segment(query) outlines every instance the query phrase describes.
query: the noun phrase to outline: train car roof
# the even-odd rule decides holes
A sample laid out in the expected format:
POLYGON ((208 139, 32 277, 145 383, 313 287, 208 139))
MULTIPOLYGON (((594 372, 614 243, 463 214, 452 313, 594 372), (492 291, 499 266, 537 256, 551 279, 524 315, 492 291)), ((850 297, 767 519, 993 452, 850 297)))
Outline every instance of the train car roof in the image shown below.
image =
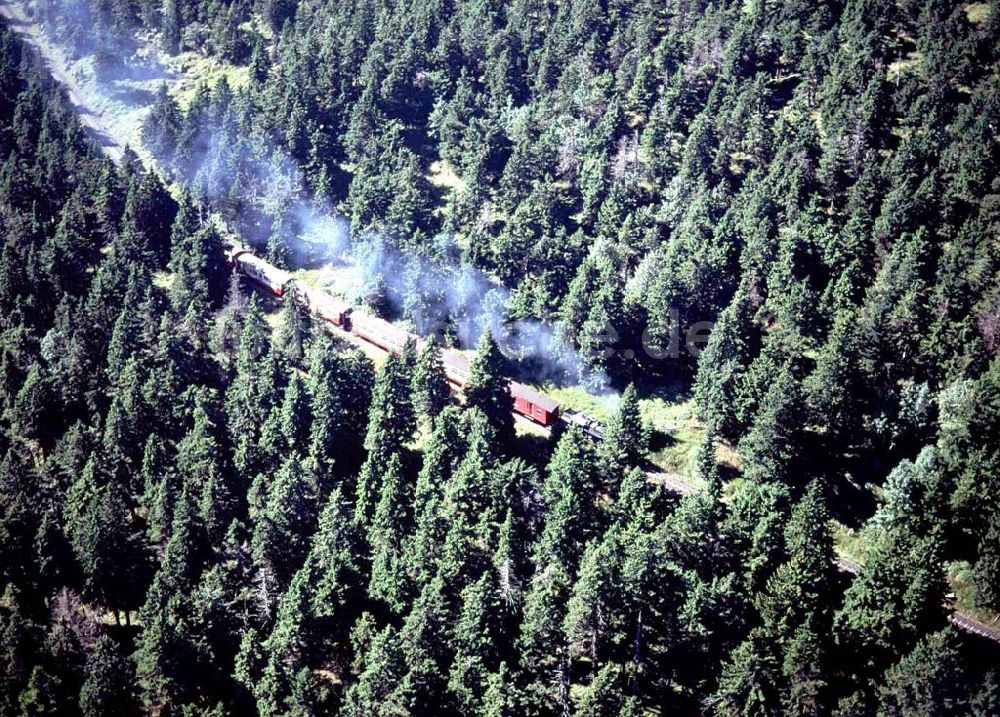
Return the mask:
POLYGON ((511 394, 516 398, 519 397, 524 399, 548 412, 554 412, 560 408, 559 402, 546 395, 517 382, 512 381, 510 385, 511 394))
POLYGON ((267 276, 273 277, 283 285, 292 278, 290 273, 276 267, 264 260, 251 253, 242 253, 234 258, 238 261, 255 265, 267 276))
POLYGON ((405 330, 397 327, 389 322, 361 311, 354 311, 351 317, 351 321, 357 326, 367 327, 372 330, 377 331, 389 338, 397 341, 403 345, 410 337, 417 338, 405 330))
POLYGON ((319 307, 333 311, 337 313, 342 313, 352 308, 351 304, 336 297, 321 289, 311 286, 300 281, 296 281, 295 286, 308 300, 312 306, 319 307))
POLYGON ((451 349, 444 349, 442 352, 442 360, 445 365, 454 369, 466 372, 467 373, 469 371, 470 365, 469 361, 458 352, 451 349))

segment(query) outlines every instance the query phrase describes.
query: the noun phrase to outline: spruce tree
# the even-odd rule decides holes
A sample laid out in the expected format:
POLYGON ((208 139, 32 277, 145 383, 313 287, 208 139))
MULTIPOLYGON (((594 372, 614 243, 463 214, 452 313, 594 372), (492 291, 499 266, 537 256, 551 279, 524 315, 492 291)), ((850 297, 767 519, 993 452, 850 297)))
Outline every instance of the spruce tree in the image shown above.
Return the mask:
POLYGON ((412 502, 399 456, 395 454, 389 458, 381 483, 380 496, 367 536, 372 558, 371 579, 368 592, 373 598, 383 600, 397 613, 404 607, 409 589, 405 568, 403 551, 406 537, 411 530, 411 519, 409 512, 412 502))
POLYGON ((834 636, 839 647, 848 651, 852 671, 860 677, 871 677, 888 668, 894 655, 913 648, 922 636, 944 625, 943 598, 945 588, 937 546, 932 538, 915 536, 904 529, 889 530, 873 547, 863 570, 845 593, 843 606, 835 616, 834 636))
POLYGON ((361 569, 358 559, 358 537, 350 520, 349 508, 341 490, 337 488, 332 492, 319 516, 317 531, 313 536, 306 564, 312 580, 313 600, 312 611, 318 618, 338 618, 342 610, 350 609, 350 599, 357 596, 358 585, 361 569))
POLYGON ((495 430, 500 446, 505 447, 512 445, 514 436, 514 427, 512 413, 512 401, 509 381, 506 377, 505 360, 492 334, 488 331, 483 334, 470 367, 469 379, 465 387, 466 402, 469 407, 481 410, 495 430))
POLYGON ((785 646, 782 673, 787 686, 782 701, 785 711, 797 714, 814 714, 823 710, 827 704, 829 680, 827 676, 829 667, 824 641, 825 633, 820 631, 814 621, 808 621, 797 629, 785 646))
POLYGON ((749 480, 787 483, 792 480, 796 466, 795 461, 801 456, 803 412, 799 391, 791 366, 785 366, 774 380, 764 399, 749 430, 738 444, 744 461, 744 474, 749 480))
POLYGON ((307 447, 312 424, 312 408, 310 404, 310 398, 303 381, 296 372, 289 377, 280 408, 280 430, 284 444, 290 450, 304 455, 307 447))
POLYGON ((372 714, 389 713, 403 709, 392 693, 400 684, 406 673, 406 664, 397 631, 390 625, 375 635, 364 651, 357 652, 361 661, 360 669, 357 680, 346 692, 342 709, 342 713, 347 717, 367 717, 372 714))
POLYGON ((960 714, 969 708, 971 680, 968 674, 962 669, 954 632, 949 628, 929 635, 918 644, 915 649, 886 671, 879 688, 879 710, 886 714, 922 714, 943 713, 960 714))
POLYGON ((699 444, 694 457, 694 468, 696 476, 701 480, 710 495, 717 500, 721 498, 723 486, 721 471, 716 459, 717 438, 713 430, 709 429, 699 444))
POLYGON ((630 384, 622 394, 617 411, 606 426, 604 440, 601 444, 602 457, 608 462, 609 475, 620 476, 630 468, 642 466, 645 460, 649 444, 649 434, 641 416, 635 384, 630 384))
POLYGON ((619 557, 616 553, 616 538, 610 533, 602 539, 597 539, 589 543, 581 561, 579 573, 566 608, 566 616, 563 627, 571 655, 585 657, 595 672, 601 668, 607 652, 607 642, 621 638, 608 633, 616 628, 614 614, 620 607, 617 590, 619 579, 619 557))
POLYGON ((577 702, 573 717, 597 717, 601 715, 616 714, 620 715, 624 706, 625 698, 622 682, 622 667, 611 662, 602 667, 585 688, 577 702))
POLYGON ((255 565, 258 570, 274 576, 280 585, 286 585, 307 556, 310 535, 314 532, 317 513, 315 489, 299 458, 291 454, 273 477, 273 483, 269 486, 262 513, 256 517, 252 541, 252 551, 255 565))
POLYGON ((179 3, 175 0, 163 0, 162 13, 163 49, 169 53, 176 53, 180 48, 180 43, 182 23, 179 3))
POLYGON ((1000 604, 1000 552, 997 548, 1000 543, 1000 510, 994 509, 988 520, 988 525, 978 546, 978 554, 973 570, 976 592, 976 603, 995 610, 1000 604))
POLYGON ((751 312, 748 297, 740 291, 720 315, 710 335, 708 343, 698 358, 698 371, 694 388, 695 399, 699 409, 699 414, 718 435, 731 439, 739 435, 743 428, 737 421, 736 410, 740 378, 749 364, 752 347, 748 344, 752 338, 751 312))
POLYGON ((213 539, 220 541, 236 512, 237 498, 234 494, 222 444, 222 431, 219 425, 221 410, 210 397, 202 393, 197 396, 193 414, 193 424, 190 431, 177 445, 176 471, 185 488, 191 491, 198 505, 198 512, 203 525, 213 539))
POLYGON ((308 374, 306 385, 312 418, 309 430, 307 452, 307 465, 317 476, 322 485, 331 480, 340 451, 344 430, 344 408, 341 398, 337 376, 339 361, 329 340, 315 340, 310 347, 308 358, 308 374))
POLYGON ((296 289, 292 288, 285 293, 281 311, 279 323, 274 336, 274 345, 292 365, 301 366, 305 359, 313 328, 311 316, 306 308, 300 304, 296 289))
POLYGON ((121 654, 118 646, 109 636, 101 634, 97 637, 88 654, 85 673, 86 677, 79 693, 79 705, 82 713, 87 717, 128 712, 134 708, 133 684, 132 669, 121 654))
POLYGON ((713 713, 722 717, 756 714, 779 714, 781 705, 779 660, 773 644, 759 633, 751 632, 750 636, 735 649, 723 669, 718 689, 713 698, 713 713))
POLYGON ((420 353, 413 370, 412 388, 413 394, 413 404, 418 416, 429 416, 434 419, 444 408, 448 403, 450 391, 442 360, 440 348, 432 341, 426 341, 420 353))
POLYGON ((409 549, 412 554, 412 572, 419 582, 426 582, 435 571, 449 525, 445 511, 445 488, 451 479, 466 448, 462 415, 456 407, 449 407, 439 415, 429 442, 424 451, 423 462, 415 484, 413 513, 415 527, 409 549))
POLYGON ((562 626, 565 615, 565 605, 569 590, 569 579, 564 569, 556 562, 543 567, 535 574, 525 600, 524 616, 517 644, 522 667, 531 678, 526 687, 526 698, 531 708, 542 710, 556 710, 559 702, 559 686, 567 669, 562 626))
POLYGON ((448 687, 461 711, 468 713, 474 712, 488 686, 489 672, 497 662, 497 608, 489 574, 484 573, 476 582, 466 587, 462 592, 462 607, 451 642, 455 653, 449 675, 448 687))
POLYGON ((501 662, 497 671, 488 675, 488 685, 482 699, 482 703, 476 713, 477 717, 514 717, 523 713, 518 696, 518 691, 506 662, 501 662))
POLYGON ((19 700, 21 714, 34 716, 53 715, 60 715, 59 692, 61 686, 57 678, 46 669, 40 666, 35 666, 32 671, 27 684, 21 694, 19 700))
POLYGON ((534 552, 538 559, 559 562, 567 572, 575 570, 577 562, 586 542, 595 535, 598 528, 595 501, 598 482, 593 448, 589 440, 577 428, 572 428, 562 436, 549 463, 547 477, 541 490, 546 507, 545 524, 534 552))
POLYGON ((261 679, 253 686, 258 707, 262 712, 271 713, 289 709, 296 675, 306 662, 311 632, 309 608, 311 601, 310 576, 307 571, 299 571, 293 578, 287 590, 279 601, 274 628, 264 644, 264 650, 267 656, 261 679))
POLYGON ((372 404, 364 446, 370 451, 380 448, 384 450, 396 451, 402 448, 412 435, 415 425, 414 413, 406 371, 402 358, 392 353, 379 372, 372 395, 372 404))
POLYGON ((416 713, 426 713, 439 710, 449 702, 446 693, 446 664, 449 612, 442 578, 436 577, 424 585, 405 620, 399 636, 408 668, 406 675, 394 693, 393 698, 409 705, 416 713))

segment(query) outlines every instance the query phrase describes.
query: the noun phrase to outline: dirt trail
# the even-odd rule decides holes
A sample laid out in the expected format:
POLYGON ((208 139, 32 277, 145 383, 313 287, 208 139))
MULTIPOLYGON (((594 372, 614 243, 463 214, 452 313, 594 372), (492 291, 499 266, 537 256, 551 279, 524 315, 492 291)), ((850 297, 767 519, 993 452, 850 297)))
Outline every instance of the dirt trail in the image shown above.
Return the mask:
POLYGON ((115 138, 111 125, 104 120, 103 116, 91 107, 86 93, 69 70, 70 63, 60 49, 48 41, 40 27, 30 19, 22 6, 7 0, 0 0, 0 14, 16 34, 24 41, 37 50, 50 74, 64 87, 71 103, 78 114, 84 127, 95 137, 105 154, 116 161, 121 158, 124 145, 120 138, 115 138))

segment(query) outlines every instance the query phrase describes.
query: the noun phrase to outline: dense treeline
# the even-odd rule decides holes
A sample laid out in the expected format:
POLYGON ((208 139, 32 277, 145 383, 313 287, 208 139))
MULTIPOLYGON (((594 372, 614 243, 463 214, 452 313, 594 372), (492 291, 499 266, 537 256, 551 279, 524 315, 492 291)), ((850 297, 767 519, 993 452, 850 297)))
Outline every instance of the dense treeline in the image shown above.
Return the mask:
POLYGON ((1000 16, 995 6, 877 2, 820 3, 358 2, 165 3, 100 2, 89 8, 111 38, 154 27, 168 50, 193 49, 250 65, 249 85, 203 87, 183 110, 164 92, 143 139, 188 191, 177 200, 131 156, 112 166, 84 138, 66 105, 7 33, 0 59, 2 272, 0 281, 2 388, 0 713, 445 715, 638 715, 647 713, 900 715, 1000 713, 1000 686, 945 622, 945 562, 969 561, 979 605, 1000 610, 1000 361, 997 350, 998 39, 1000 16), (690 377, 707 434, 693 469, 709 491, 673 501, 640 472, 648 446, 634 388, 627 389, 602 444, 569 430, 538 451, 524 451, 506 406, 505 359, 489 335, 480 343, 464 408, 450 400, 437 351, 408 351, 379 367, 337 345, 288 301, 272 329, 262 302, 229 276, 205 207, 221 210, 266 243, 272 259, 286 261, 297 219, 274 194, 300 171, 316 206, 340 205, 358 230, 377 230, 400 248, 441 261, 439 233, 455 234, 466 258, 513 289, 514 316, 552 319, 593 361, 625 383, 641 371, 690 377), (865 521, 866 566, 855 579, 835 571, 829 512, 865 521), (609 325, 627 346, 669 348, 671 337, 702 320, 716 320, 704 353, 603 353, 609 325), (460 179, 446 202, 427 174, 438 159, 460 179), (734 481, 715 460, 718 442, 738 448, 743 473, 734 481), (855 491, 869 481, 881 499, 872 516, 855 491))
MULTIPOLYGON (((973 561, 981 605, 1000 609, 1000 558, 993 547, 1000 528, 996 406, 1000 283, 998 279, 1000 75, 1000 12, 996 5, 866 0, 842 3, 669 3, 515 2, 324 3, 229 4, 242 43, 248 45, 249 85, 236 91, 224 83, 202 89, 183 111, 165 92, 145 130, 150 147, 201 195, 240 219, 247 233, 265 240, 272 260, 285 262, 300 218, 276 211, 268 199, 298 168, 319 205, 331 199, 350 216, 357 235, 374 228, 402 248, 447 264, 455 254, 438 235, 457 236, 466 260, 490 272, 513 291, 510 317, 553 320, 597 372, 608 371, 623 382, 637 376, 695 374, 695 398, 713 437, 739 446, 748 477, 790 484, 795 495, 814 477, 833 483, 849 518, 861 511, 852 485, 883 484, 896 465, 929 450, 918 479, 945 504, 935 509, 943 560, 973 561), (427 178, 437 159, 459 176, 459 187, 445 199, 427 178), (704 320, 718 322, 698 362, 685 334, 704 320)), ((180 30, 202 27, 220 8, 205 1, 179 14, 180 30)), ((110 14, 126 27, 149 19, 126 5, 110 14)), ((403 319, 412 319, 436 298, 402 301, 403 319)), ((221 54, 180 34, 179 46, 221 54)), ((170 38, 167 11, 151 24, 170 38)))
MULTIPOLYGON (((641 369, 675 370, 690 364, 685 350, 674 360, 598 356, 608 324, 628 347, 647 331, 647 343, 668 354, 673 334, 749 300, 756 334, 780 324, 798 352, 821 349, 841 318, 878 299, 870 313, 903 321, 923 312, 934 327, 899 373, 906 378, 944 380, 980 371, 992 339, 994 301, 988 268, 954 287, 969 261, 959 244, 982 247, 995 225, 997 86, 996 66, 1000 21, 989 5, 873 1, 845 3, 613 3, 479 2, 236 4, 226 7, 240 20, 259 19, 239 30, 252 47, 249 85, 236 91, 222 83, 202 90, 183 111, 165 95, 147 129, 149 144, 169 165, 224 205, 266 197, 291 158, 302 169, 308 191, 341 205, 358 229, 377 227, 400 245, 433 254, 439 246, 428 239, 443 230, 458 233, 468 259, 491 272, 515 292, 515 315, 556 319, 597 365, 626 375, 641 369), (895 284, 906 272, 925 283, 916 303, 875 288, 876 277, 890 263, 895 284), (446 204, 427 180, 430 164, 439 158, 459 176, 460 187, 446 204), (967 333, 967 347, 953 355, 954 339, 967 333)), ((271 252, 279 260, 296 220, 272 209, 271 252)), ((186 8, 180 27, 197 27, 219 11, 216 3, 202 2, 186 8)))

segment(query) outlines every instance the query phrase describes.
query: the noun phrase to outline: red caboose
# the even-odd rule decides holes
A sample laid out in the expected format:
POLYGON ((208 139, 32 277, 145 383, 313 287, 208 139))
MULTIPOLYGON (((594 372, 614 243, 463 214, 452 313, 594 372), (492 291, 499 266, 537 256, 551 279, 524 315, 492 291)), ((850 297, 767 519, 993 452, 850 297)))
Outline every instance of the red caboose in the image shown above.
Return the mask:
POLYGON ((511 382, 510 389, 514 404, 513 408, 515 412, 520 414, 543 426, 549 427, 558 419, 560 404, 553 399, 522 384, 515 382, 511 382))

